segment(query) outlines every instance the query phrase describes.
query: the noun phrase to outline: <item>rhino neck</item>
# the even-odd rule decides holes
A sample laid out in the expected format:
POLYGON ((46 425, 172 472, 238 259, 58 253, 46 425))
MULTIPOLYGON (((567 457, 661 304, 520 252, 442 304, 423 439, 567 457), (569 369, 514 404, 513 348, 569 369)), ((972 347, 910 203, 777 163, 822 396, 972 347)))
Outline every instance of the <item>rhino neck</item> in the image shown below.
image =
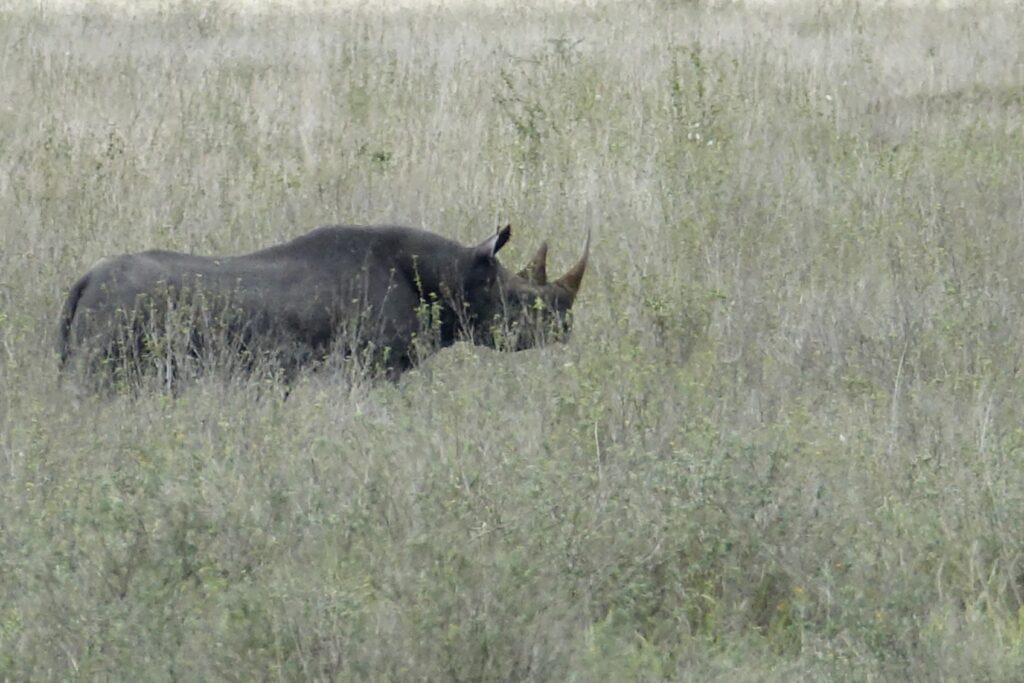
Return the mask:
POLYGON ((430 326, 436 334, 435 340, 442 346, 449 346, 458 340, 464 326, 466 294, 465 289, 466 272, 471 258, 471 251, 459 244, 436 235, 417 231, 408 233, 402 232, 398 241, 383 243, 384 248, 390 250, 390 257, 405 281, 415 294, 417 314, 422 324, 430 326))

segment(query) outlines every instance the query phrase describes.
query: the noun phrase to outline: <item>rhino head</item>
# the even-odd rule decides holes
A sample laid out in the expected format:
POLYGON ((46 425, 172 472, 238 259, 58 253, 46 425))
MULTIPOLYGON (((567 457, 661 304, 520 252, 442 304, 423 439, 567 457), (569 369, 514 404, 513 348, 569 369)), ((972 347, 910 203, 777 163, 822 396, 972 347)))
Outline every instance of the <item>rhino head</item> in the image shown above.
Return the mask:
POLYGON ((572 327, 571 309, 579 290, 589 257, 590 233, 588 229, 581 259, 562 276, 552 282, 548 280, 546 261, 548 249, 546 242, 542 243, 534 256, 522 270, 513 272, 503 267, 495 257, 511 236, 511 227, 507 225, 473 248, 465 284, 465 298, 470 334, 476 343, 507 350, 524 350, 547 342, 568 340, 572 327))

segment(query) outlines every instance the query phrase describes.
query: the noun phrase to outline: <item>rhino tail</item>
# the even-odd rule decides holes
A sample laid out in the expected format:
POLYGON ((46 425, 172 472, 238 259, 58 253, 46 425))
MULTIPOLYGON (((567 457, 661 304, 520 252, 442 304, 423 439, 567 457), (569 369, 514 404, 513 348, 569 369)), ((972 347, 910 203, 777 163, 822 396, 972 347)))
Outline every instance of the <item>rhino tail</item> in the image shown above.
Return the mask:
POLYGON ((71 289, 63 307, 58 332, 58 350, 60 357, 60 366, 62 370, 66 365, 71 353, 70 343, 71 328, 81 297, 90 280, 90 274, 88 273, 75 283, 71 289))

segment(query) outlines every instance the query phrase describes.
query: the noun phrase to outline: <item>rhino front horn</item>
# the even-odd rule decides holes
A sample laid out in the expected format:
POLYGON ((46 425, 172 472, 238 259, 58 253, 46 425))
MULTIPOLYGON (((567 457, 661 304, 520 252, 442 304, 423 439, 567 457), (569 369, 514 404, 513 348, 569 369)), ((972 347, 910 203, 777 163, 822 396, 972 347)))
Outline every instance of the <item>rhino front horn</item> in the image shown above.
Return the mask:
POLYGON ((591 237, 591 230, 588 228, 582 256, 578 263, 574 266, 563 276, 555 283, 568 291, 574 299, 579 290, 580 286, 587 264, 589 253, 591 237))

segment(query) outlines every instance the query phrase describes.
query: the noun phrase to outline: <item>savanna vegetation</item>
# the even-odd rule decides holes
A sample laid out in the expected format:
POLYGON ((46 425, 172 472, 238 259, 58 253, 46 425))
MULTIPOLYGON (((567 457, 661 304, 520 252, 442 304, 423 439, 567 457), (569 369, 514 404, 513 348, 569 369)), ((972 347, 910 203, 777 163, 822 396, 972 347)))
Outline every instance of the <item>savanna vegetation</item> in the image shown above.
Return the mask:
POLYGON ((957 9, 807 3, 768 7, 669 2, 463 6, 384 10, 371 5, 254 11, 196 1, 130 12, 98 4, 77 9, 8 0, 0 15, 0 680, 733 681, 1021 680, 1024 663, 1024 13, 1019 4, 972 3, 957 9), (70 283, 100 256, 157 247, 214 254, 248 252, 331 222, 416 224, 471 244, 508 219, 516 231, 501 260, 517 268, 548 238, 555 274, 574 260, 588 224, 595 240, 570 343, 512 354, 458 344, 391 384, 328 371, 304 375, 286 399, 265 381, 206 376, 184 391, 91 398, 58 385, 54 341, 59 307, 70 283))

